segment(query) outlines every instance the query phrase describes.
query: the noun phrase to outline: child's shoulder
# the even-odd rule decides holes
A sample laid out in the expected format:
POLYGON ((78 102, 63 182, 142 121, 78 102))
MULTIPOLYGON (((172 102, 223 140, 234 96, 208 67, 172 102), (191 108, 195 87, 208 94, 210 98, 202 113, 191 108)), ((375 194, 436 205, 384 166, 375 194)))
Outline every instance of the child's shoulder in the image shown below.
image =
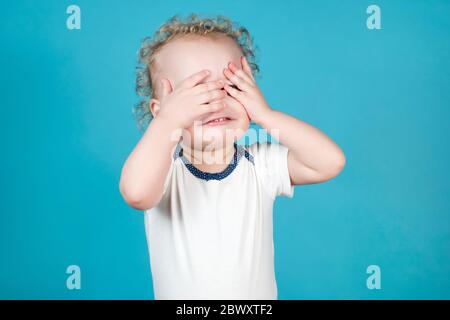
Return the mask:
POLYGON ((274 199, 277 196, 284 195, 289 197, 293 196, 294 189, 291 183, 288 166, 288 153, 289 149, 287 147, 280 143, 269 141, 264 142, 256 142, 253 144, 247 146, 248 151, 253 157, 256 171, 260 176, 265 188, 274 199))

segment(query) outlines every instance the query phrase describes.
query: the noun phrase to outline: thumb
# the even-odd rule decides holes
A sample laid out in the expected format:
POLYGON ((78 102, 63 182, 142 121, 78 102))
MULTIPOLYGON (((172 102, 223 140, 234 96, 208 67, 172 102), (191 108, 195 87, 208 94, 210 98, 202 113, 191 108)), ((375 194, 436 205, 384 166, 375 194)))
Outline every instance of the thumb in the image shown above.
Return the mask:
POLYGON ((163 98, 169 94, 173 91, 169 80, 164 78, 162 80, 161 78, 162 94, 162 98, 163 98))

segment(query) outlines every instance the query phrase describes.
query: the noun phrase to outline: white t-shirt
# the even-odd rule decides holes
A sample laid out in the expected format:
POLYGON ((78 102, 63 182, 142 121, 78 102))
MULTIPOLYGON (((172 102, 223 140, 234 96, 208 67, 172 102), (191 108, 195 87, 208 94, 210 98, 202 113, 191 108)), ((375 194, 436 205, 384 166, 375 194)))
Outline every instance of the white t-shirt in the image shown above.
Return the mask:
POLYGON ((165 182, 163 196, 158 206, 145 211, 145 227, 149 251, 155 299, 277 299, 277 287, 274 269, 274 256, 272 212, 275 197, 282 195, 293 197, 294 188, 290 181, 287 160, 288 148, 282 145, 268 142, 255 144, 246 147, 235 144, 235 158, 222 173, 206 173, 197 169, 183 156, 180 144, 176 147, 169 172, 165 182))

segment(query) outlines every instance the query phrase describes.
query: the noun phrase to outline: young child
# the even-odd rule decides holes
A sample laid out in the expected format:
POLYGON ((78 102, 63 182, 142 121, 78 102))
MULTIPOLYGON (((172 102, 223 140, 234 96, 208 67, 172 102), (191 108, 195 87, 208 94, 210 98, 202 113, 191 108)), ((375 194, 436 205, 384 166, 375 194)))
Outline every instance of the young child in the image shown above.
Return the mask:
MULTIPOLYGON (((277 196, 293 197, 294 185, 318 183, 335 177, 343 169, 345 158, 342 151, 330 138, 313 126, 270 107, 255 81, 254 75, 257 71, 251 37, 245 28, 238 28, 225 17, 203 19, 191 14, 185 21, 174 17, 162 26, 153 37, 144 40, 140 52, 142 67, 138 70, 137 91, 144 99, 136 108, 139 122, 142 126, 152 118, 142 137, 124 164, 121 175, 120 190, 126 202, 134 208, 145 211, 145 226, 149 250, 155 299, 277 299, 277 288, 274 270, 274 255, 272 217, 273 203, 277 196), (259 142, 246 146, 235 143, 248 131, 250 120, 276 136, 280 143, 259 142)), ((281 83, 277 90, 284 89, 281 83)))

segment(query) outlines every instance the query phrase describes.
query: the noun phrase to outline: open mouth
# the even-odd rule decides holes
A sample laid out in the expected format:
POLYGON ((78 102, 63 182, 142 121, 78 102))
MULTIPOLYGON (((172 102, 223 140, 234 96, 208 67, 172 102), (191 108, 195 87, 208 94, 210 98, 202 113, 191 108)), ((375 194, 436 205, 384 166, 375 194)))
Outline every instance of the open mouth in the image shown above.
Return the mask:
POLYGON ((201 125, 215 126, 218 125, 222 125, 227 124, 229 121, 233 120, 227 117, 219 117, 221 118, 216 118, 206 122, 201 125))

